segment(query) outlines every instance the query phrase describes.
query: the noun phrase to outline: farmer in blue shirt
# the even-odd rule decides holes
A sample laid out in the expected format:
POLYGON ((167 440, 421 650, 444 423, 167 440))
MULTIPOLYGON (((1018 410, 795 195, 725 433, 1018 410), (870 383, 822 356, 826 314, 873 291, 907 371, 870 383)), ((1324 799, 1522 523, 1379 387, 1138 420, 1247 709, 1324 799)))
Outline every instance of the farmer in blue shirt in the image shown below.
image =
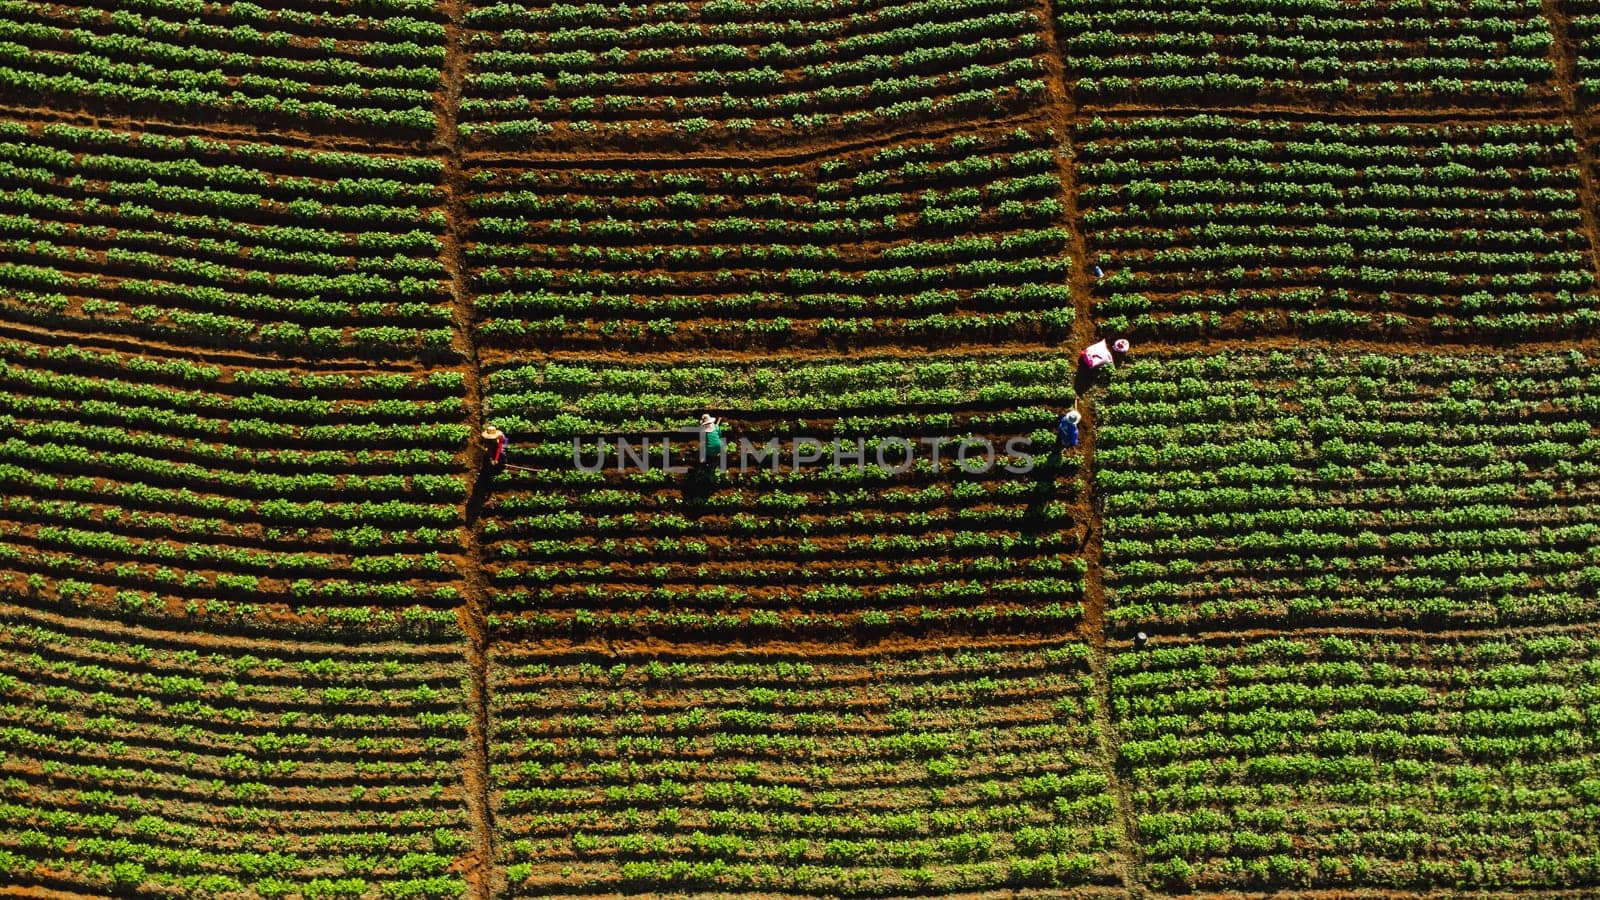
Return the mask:
POLYGON ((1079 441, 1079 431, 1078 426, 1081 420, 1081 413, 1074 408, 1070 410, 1058 419, 1058 447, 1065 448, 1075 448, 1079 441))

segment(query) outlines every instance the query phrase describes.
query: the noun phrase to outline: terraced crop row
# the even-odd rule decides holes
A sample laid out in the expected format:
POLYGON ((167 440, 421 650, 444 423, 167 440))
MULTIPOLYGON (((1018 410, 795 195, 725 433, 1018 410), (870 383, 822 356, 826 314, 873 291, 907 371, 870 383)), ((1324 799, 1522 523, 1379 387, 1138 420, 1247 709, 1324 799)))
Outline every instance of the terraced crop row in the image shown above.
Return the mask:
POLYGON ((387 360, 423 351, 446 356, 454 336, 442 262, 441 164, 437 160, 287 149, 280 146, 10 121, 0 123, 0 308, 10 322, 30 322, 63 334, 120 335, 188 346, 275 350, 302 357, 355 356, 387 360))
POLYGON ((62 616, 0 602, 0 878, 12 889, 33 885, 103 895, 455 898, 466 886, 454 863, 468 842, 460 773, 467 721, 462 685, 466 672, 459 648, 452 643, 426 645, 284 644, 119 626, 105 617, 62 616))
POLYGON ((1358 0, 1302 0, 1268 5, 1244 0, 1054 0, 1063 53, 1075 93, 1089 102, 1170 101, 1225 103, 1288 101, 1322 105, 1473 107, 1551 103, 1555 70, 1548 56, 1553 37, 1539 0, 1358 0))
POLYGON ((539 364, 499 369, 488 373, 488 406, 496 422, 521 437, 514 458, 528 468, 495 475, 483 532, 497 626, 506 633, 571 634, 640 630, 680 635, 753 640, 803 633, 834 638, 906 628, 1057 628, 1077 620, 1084 568, 1078 555, 1085 533, 1072 504, 1080 489, 1075 452, 1056 453, 1053 429, 1059 408, 1072 400, 1071 364, 1060 359, 977 359, 664 367, 539 364), (700 454, 695 434, 682 434, 703 410, 729 414, 727 469, 688 470, 700 454))
POLYGON ((361 0, 336 10, 303 3, 210 3, 203 0, 146 0, 109 4, 82 3, 42 4, 8 0, 0 5, 0 84, 10 103, 41 102, 56 108, 154 113, 167 120, 270 124, 325 131, 350 128, 395 131, 409 137, 425 136, 437 127, 434 104, 445 56, 444 16, 432 0, 361 0))
POLYGON ((34 605, 62 603, 147 616, 199 616, 244 624, 292 611, 302 618, 371 627, 454 630, 459 590, 460 504, 466 489, 457 458, 466 437, 460 372, 299 374, 284 369, 213 366, 182 361, 0 339, 0 585, 34 605))

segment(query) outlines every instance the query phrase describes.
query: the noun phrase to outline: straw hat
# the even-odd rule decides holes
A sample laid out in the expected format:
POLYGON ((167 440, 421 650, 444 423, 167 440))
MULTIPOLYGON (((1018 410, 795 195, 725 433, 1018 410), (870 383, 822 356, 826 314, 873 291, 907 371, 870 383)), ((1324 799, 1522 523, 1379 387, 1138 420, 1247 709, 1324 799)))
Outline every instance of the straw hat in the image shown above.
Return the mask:
POLYGON ((1128 340, 1124 339, 1119 339, 1113 343, 1112 348, 1116 353, 1127 353, 1130 348, 1130 344, 1128 340))
POLYGON ((495 425, 487 425, 481 433, 480 437, 486 440, 496 440, 501 437, 503 433, 495 425))
POLYGON ((699 420, 699 424, 702 426, 708 426, 715 423, 716 419, 709 414, 702 414, 699 420))
POLYGON ((1076 425, 1080 422, 1082 417, 1080 412, 1076 409, 1072 409, 1065 414, 1066 421, 1076 425))

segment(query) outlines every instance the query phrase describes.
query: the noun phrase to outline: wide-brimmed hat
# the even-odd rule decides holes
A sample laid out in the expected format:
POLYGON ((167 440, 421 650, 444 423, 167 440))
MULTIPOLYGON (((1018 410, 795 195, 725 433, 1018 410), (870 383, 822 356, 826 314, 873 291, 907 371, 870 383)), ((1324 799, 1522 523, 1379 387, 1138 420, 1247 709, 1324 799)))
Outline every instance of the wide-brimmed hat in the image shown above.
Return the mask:
POLYGON ((500 437, 502 433, 495 425, 487 425, 482 431, 480 436, 487 439, 494 439, 500 437))
POLYGON ((699 420, 699 424, 703 426, 710 425, 716 421, 714 417, 709 414, 702 414, 699 420))
POLYGON ((1119 339, 1112 344, 1112 348, 1115 352, 1122 353, 1127 353, 1130 348, 1130 344, 1128 340, 1124 339, 1119 339))
POLYGON ((1076 424, 1080 422, 1082 417, 1080 412, 1076 409, 1072 409, 1065 414, 1066 420, 1071 423, 1076 424))

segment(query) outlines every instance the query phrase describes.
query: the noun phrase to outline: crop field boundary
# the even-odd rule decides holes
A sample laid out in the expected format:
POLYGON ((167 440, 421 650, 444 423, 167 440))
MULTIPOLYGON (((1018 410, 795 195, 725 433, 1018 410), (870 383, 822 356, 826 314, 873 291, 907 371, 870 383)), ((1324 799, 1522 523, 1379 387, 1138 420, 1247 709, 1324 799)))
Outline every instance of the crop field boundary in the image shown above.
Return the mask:
POLYGON ((483 457, 476 449, 475 435, 484 427, 480 364, 473 322, 473 309, 461 237, 466 188, 462 162, 463 148, 456 117, 466 65, 461 19, 464 11, 458 0, 443 4, 446 13, 442 100, 437 111, 439 125, 435 143, 443 152, 446 226, 441 236, 457 335, 457 348, 463 361, 464 386, 472 445, 465 451, 469 489, 463 503, 464 564, 462 568, 464 603, 458 612, 465 637, 464 653, 468 667, 467 702, 469 713, 464 779, 472 846, 464 872, 471 894, 482 900, 497 895, 496 878, 494 812, 490 798, 488 663, 488 627, 489 590, 484 575, 480 516, 484 498, 483 457))
MULTIPOLYGON (((1106 627, 1106 596, 1103 584, 1104 562, 1103 545, 1104 523, 1096 497, 1094 396, 1092 390, 1081 394, 1075 404, 1085 416, 1080 434, 1082 488, 1078 497, 1079 515, 1088 528, 1082 553, 1085 567, 1080 634, 1091 649, 1089 659, 1095 704, 1090 718, 1100 764, 1116 806, 1115 816, 1122 826, 1121 877, 1130 896, 1142 896, 1136 824, 1130 791, 1114 764, 1115 733, 1111 717, 1111 698, 1106 627)), ((1046 41, 1050 113, 1057 127, 1058 151, 1056 155, 1066 198, 1066 226, 1069 232, 1069 287, 1075 308, 1074 347, 1087 346, 1098 337, 1089 269, 1090 254, 1081 216, 1074 137, 1076 124, 1086 110, 1074 102, 1067 76, 1052 0, 1040 0, 1046 41)))

